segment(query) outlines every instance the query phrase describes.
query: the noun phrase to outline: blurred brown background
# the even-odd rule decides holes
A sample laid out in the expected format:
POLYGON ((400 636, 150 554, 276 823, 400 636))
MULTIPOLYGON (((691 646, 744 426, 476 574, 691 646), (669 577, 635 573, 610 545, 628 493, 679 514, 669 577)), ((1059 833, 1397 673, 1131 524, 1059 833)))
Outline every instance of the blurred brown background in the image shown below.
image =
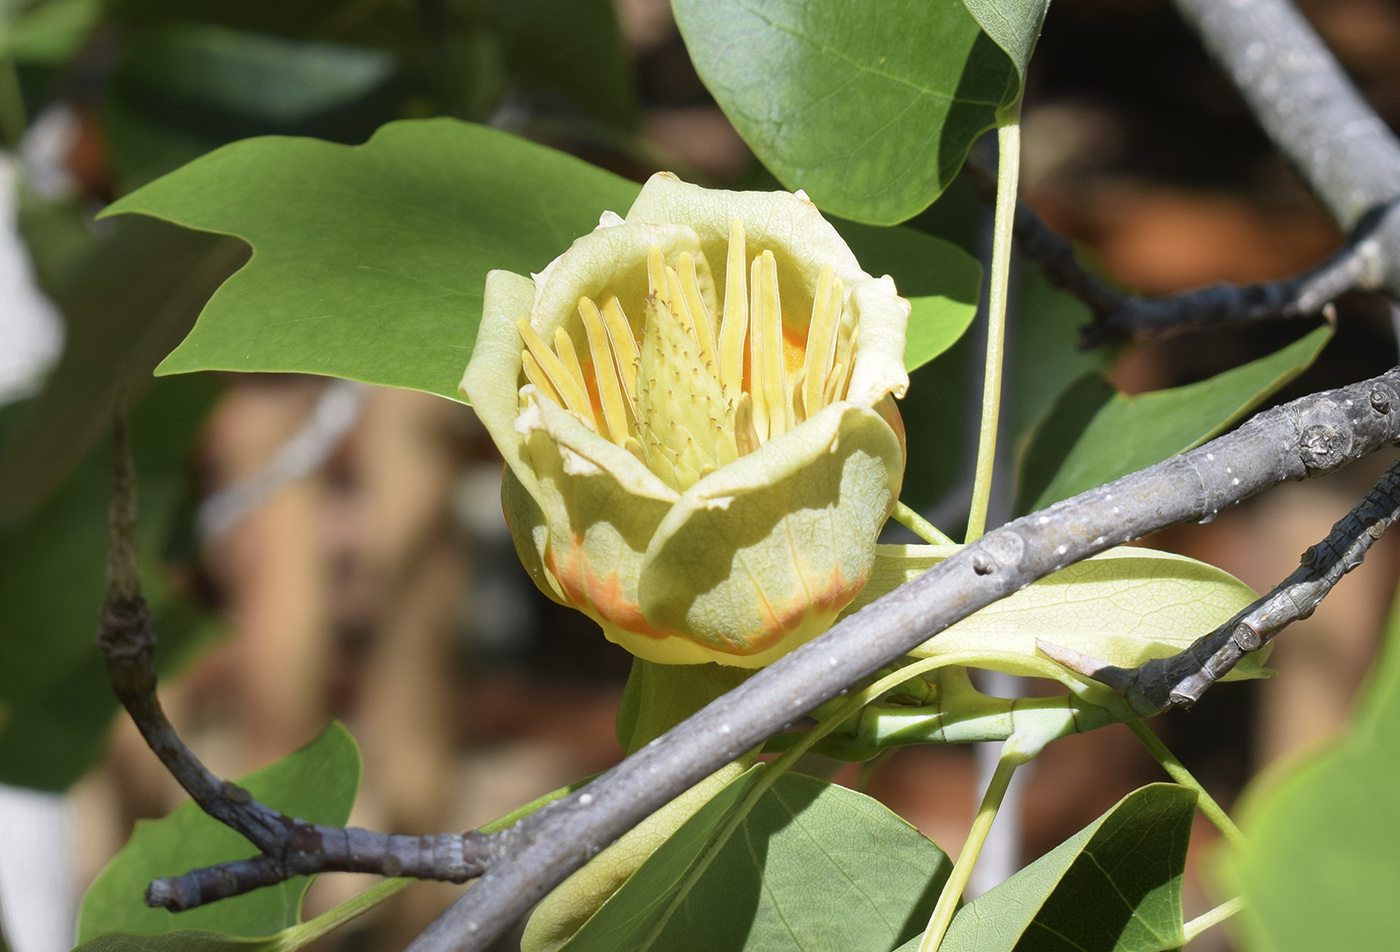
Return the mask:
MULTIPOLYGON (((174 720, 216 773, 236 777, 309 741, 331 716, 344 719, 365 753, 364 782, 352 823, 405 833, 468 828, 619 759, 611 722, 630 661, 586 620, 543 599, 519 567, 498 508, 500 460, 469 409, 421 394, 372 389, 326 466, 282 489, 204 548, 202 574, 191 582, 227 614, 228 636, 162 692, 174 720)), ((1257 129, 1240 100, 1164 1, 1056 0, 1033 63, 1024 116, 1024 196, 1054 227, 1082 242, 1107 273, 1138 292, 1164 294, 1216 281, 1252 282, 1288 276, 1322 259, 1342 237, 1257 129)), ((1255 772, 1322 741, 1342 725, 1369 666, 1400 567, 1395 539, 1387 539, 1311 618, 1284 633, 1272 658, 1273 682, 1219 687, 1194 709, 1158 719, 1167 742, 1228 808, 1255 772)), ((663 167, 721 186, 754 180, 753 159, 695 76, 663 0, 617 0, 633 56, 651 165, 560 135, 551 141, 636 178, 663 167)), ((1147 541, 1223 566, 1260 591, 1275 584, 1360 496, 1389 460, 1376 459, 1324 480, 1283 487, 1203 525, 1172 530, 1147 541)), ((1058 741, 1033 766, 1025 798, 1023 861, 1044 853, 1141 783, 1166 779, 1124 728, 1058 741)), ((325 384, 313 378, 237 378, 208 425, 199 466, 203 488, 214 494, 259 470, 306 419, 325 384)), ((75 790, 81 877, 89 880, 124 842, 136 818, 162 815, 182 797, 128 724, 114 728, 110 758, 75 790)), ((869 790, 955 855, 966 833, 978 794, 971 750, 927 748, 900 752, 878 769, 869 790)), ((1303 8, 1384 117, 1400 121, 1400 4, 1383 0, 1312 0, 1303 8)), ((1111 377, 1132 393, 1197 380, 1274 349, 1300 332, 1291 326, 1263 326, 1243 332, 1200 332, 1128 347, 1115 357, 1111 377)), ((1338 333, 1319 363, 1279 399, 1376 374, 1396 362, 1390 313, 1375 300, 1356 298, 1338 306, 1338 333)), ((321 943, 322 949, 397 950, 454 897, 458 887, 420 883, 321 943)), ((1193 840, 1187 916, 1207 910, 1212 829, 1202 821, 1193 840)), ((331 875, 314 886, 309 912, 325 909, 364 885, 354 877, 331 875)), ((1219 928, 1191 946, 1204 951, 1230 948, 1219 928)), ((910 429, 910 442, 935 435, 910 429)), ((980 228, 974 208, 963 225, 980 228)))

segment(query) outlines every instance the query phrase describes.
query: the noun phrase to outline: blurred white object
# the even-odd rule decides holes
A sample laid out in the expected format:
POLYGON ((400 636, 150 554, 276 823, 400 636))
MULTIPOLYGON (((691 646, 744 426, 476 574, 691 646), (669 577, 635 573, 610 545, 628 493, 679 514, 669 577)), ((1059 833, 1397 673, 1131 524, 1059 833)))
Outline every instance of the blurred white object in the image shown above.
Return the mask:
POLYGON ((0 153, 0 405, 35 392, 61 353, 63 340, 63 323, 55 306, 37 287, 26 248, 16 230, 17 208, 16 186, 18 179, 16 162, 11 155, 0 153))
POLYGON ((62 795, 0 785, 0 916, 11 952, 66 952, 74 944, 77 906, 72 855, 71 830, 66 798, 62 795))

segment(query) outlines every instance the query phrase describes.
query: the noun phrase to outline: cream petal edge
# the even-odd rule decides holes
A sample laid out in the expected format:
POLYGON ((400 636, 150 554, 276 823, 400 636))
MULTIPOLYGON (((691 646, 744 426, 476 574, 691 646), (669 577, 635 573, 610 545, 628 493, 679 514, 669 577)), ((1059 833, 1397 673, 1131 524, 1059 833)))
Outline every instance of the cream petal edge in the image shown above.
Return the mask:
POLYGON ((529 463, 522 455, 524 448, 523 436, 515 429, 522 346, 515 321, 522 317, 528 318, 535 299, 536 285, 531 279, 503 270, 492 270, 486 276, 482 317, 473 351, 458 388, 467 399, 510 466, 528 489, 533 480, 524 469, 529 463))
POLYGON ((654 223, 685 221, 701 235, 702 241, 709 237, 727 240, 732 219, 741 219, 752 240, 775 244, 799 259, 804 258, 832 265, 837 275, 850 287, 861 280, 870 278, 840 235, 809 199, 784 191, 734 191, 710 189, 684 182, 672 173, 660 171, 647 180, 626 217, 626 221, 654 223))

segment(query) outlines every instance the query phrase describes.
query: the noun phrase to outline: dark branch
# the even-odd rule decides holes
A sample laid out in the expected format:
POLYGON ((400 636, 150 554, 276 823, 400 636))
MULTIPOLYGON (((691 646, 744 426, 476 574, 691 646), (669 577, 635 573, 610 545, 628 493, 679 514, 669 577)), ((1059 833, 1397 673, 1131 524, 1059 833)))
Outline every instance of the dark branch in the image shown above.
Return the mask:
POLYGON ((147 904, 179 911, 276 883, 292 877, 324 871, 349 871, 463 882, 482 873, 492 856, 493 837, 477 832, 419 837, 383 834, 356 828, 342 829, 293 819, 253 799, 248 792, 230 781, 219 781, 187 748, 165 716, 156 697, 155 649, 157 641, 149 608, 140 595, 140 571, 136 540, 136 480, 124 418, 119 411, 114 430, 116 453, 111 510, 107 597, 101 612, 97 641, 106 661, 113 689, 162 763, 206 813, 245 836, 262 852, 259 856, 152 882, 146 893, 147 904))
POLYGON ((1109 665, 1064 647, 1038 642, 1042 652, 1066 667, 1113 689, 1141 716, 1153 716, 1175 706, 1192 706, 1210 686, 1230 672, 1245 655, 1266 645, 1288 624, 1309 616, 1345 574, 1359 566, 1372 545, 1400 515, 1400 461, 1391 466, 1364 499, 1334 526, 1326 538, 1303 553, 1299 568, 1275 589, 1184 650, 1168 658, 1151 660, 1131 670, 1109 665))
MULTIPOLYGON (((1081 346, 1091 348, 1122 337, 1149 337, 1187 328, 1254 322, 1274 318, 1310 317, 1321 313, 1328 304, 1349 291, 1379 289, 1382 271, 1382 249, 1377 234, 1400 227, 1393 202, 1363 219, 1343 248, 1314 269, 1289 279, 1243 286, 1223 283, 1167 297, 1151 298, 1125 292, 1082 266, 1070 241, 1050 228, 1025 202, 1018 202, 1013 233, 1022 252, 1040 265, 1049 283, 1078 297, 1091 311, 1094 321, 1081 330, 1081 346)), ((995 196, 995 179, 986 169, 969 162, 967 169, 975 189, 990 202, 995 196)))
POLYGON ((1400 438, 1400 372, 1400 367, 1372 380, 1305 398, 1256 416, 1234 432, 1187 453, 998 528, 918 578, 842 621, 821 637, 781 659, 574 794, 544 808, 514 826, 498 863, 409 947, 414 952, 441 952, 484 949, 531 905, 608 844, 684 790, 863 677, 900 658, 918 644, 983 607, 1066 565, 1168 526, 1201 519, 1275 484, 1329 472, 1400 438))

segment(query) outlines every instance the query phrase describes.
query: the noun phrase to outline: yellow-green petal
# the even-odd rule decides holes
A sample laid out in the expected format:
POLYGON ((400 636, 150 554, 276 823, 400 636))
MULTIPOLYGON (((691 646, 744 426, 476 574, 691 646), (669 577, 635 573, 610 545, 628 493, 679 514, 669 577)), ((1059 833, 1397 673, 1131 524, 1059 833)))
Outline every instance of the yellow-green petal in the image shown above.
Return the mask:
MULTIPOLYGON (((701 480, 686 492, 660 525, 645 557, 639 589, 643 614, 658 628, 682 632, 711 662, 759 668, 825 630, 865 583, 874 562, 874 540, 897 499, 902 473, 902 452, 897 435, 876 411, 845 402, 827 407, 803 424, 701 480)), ((636 653, 647 646, 626 645, 636 653)))

